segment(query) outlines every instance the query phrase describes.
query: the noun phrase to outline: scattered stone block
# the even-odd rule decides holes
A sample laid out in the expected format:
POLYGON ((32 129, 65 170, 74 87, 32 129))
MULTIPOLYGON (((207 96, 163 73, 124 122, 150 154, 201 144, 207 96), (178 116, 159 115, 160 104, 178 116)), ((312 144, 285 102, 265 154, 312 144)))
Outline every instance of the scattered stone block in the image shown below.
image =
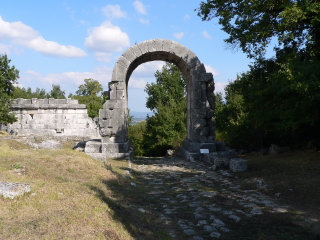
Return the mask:
POLYGON ((175 152, 174 150, 170 149, 169 148, 166 152, 166 157, 168 158, 172 158, 174 156, 175 152))
POLYGON ((212 232, 210 235, 210 237, 215 238, 220 238, 221 234, 218 232, 212 232))
POLYGON ((231 171, 234 172, 242 172, 247 170, 247 160, 240 158, 232 158, 231 160, 230 158, 229 166, 231 171))
POLYGON ((187 235, 194 235, 195 233, 196 232, 192 229, 188 229, 184 230, 184 233, 187 235))
POLYGON ((274 154, 278 154, 279 152, 279 146, 275 145, 276 144, 271 144, 269 148, 268 153, 272 155, 274 154))
POLYGON ((60 149, 62 147, 60 142, 55 140, 46 140, 40 143, 41 144, 37 144, 35 145, 39 148, 52 149, 60 149))
POLYGON ((22 195, 27 192, 30 192, 31 190, 31 189, 29 184, 17 183, 4 182, 0 182, 0 196, 1 194, 4 198, 8 198, 13 199, 18 196, 22 195))

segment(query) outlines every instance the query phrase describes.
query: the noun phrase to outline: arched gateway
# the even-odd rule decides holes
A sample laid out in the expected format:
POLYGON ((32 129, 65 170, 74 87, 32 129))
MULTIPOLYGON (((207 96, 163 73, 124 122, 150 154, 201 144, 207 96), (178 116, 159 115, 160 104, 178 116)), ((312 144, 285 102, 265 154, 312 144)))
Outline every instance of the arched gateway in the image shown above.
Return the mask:
POLYGON ((104 104, 99 113, 99 126, 102 139, 102 153, 111 158, 120 158, 125 157, 129 154, 128 129, 128 109, 127 94, 128 82, 131 75, 135 68, 146 62, 157 60, 161 60, 172 63, 177 65, 187 80, 187 137, 183 145, 181 152, 186 159, 197 159, 200 155, 200 149, 209 149, 210 152, 214 151, 215 130, 214 111, 215 106, 214 85, 212 73, 207 73, 204 66, 192 51, 178 43, 170 40, 158 39, 153 40, 148 40, 135 45, 126 50, 116 63, 114 67, 108 93, 109 99, 104 104))

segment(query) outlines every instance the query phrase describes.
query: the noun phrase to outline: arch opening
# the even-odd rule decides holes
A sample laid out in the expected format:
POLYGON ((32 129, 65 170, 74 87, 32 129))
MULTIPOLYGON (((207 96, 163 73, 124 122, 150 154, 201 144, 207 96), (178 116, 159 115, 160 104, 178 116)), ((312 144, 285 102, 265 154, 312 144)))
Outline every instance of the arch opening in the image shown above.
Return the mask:
POLYGON ((102 140, 102 151, 107 156, 113 158, 120 158, 128 156, 130 154, 128 138, 128 103, 127 92, 129 78, 134 70, 140 65, 147 62, 158 60, 169 62, 175 64, 180 70, 187 80, 187 85, 186 89, 187 95, 187 137, 183 145, 181 152, 184 157, 188 160, 194 159, 197 160, 200 156, 200 149, 206 148, 211 152, 215 151, 215 146, 214 142, 215 138, 214 131, 215 122, 213 117, 214 113, 214 85, 212 73, 206 73, 205 67, 199 60, 196 55, 187 48, 178 43, 169 40, 157 39, 155 40, 150 40, 137 44, 126 50, 116 63, 113 70, 112 79, 109 83, 109 100, 105 102, 99 113, 99 127, 102 140))

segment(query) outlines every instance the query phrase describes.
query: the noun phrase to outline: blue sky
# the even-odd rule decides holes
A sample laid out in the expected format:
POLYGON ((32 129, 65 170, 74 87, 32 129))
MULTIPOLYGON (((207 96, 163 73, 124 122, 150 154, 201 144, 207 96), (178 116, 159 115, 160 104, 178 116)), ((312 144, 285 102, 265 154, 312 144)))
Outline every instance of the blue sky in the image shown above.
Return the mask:
MULTIPOLYGON (((74 93, 85 78, 93 78, 99 81, 107 91, 107 84, 111 79, 112 68, 117 59, 128 47, 145 40, 158 38, 174 40, 182 44, 194 52, 205 65, 208 72, 213 72, 216 85, 216 91, 221 91, 228 82, 235 79, 237 74, 248 70, 249 59, 239 50, 232 49, 222 41, 228 36, 220 28, 216 21, 202 22, 194 10, 199 7, 200 1, 166 0, 157 1, 151 0, 116 0, 112 1, 92 0, 88 1, 82 0, 51 1, 35 0, 11 0, 1 2, 0 15, 0 53, 6 53, 20 72, 19 84, 24 87, 51 89, 51 84, 59 84, 66 93, 74 93)), ((154 74, 156 70, 160 70, 163 63, 157 61, 140 65, 134 72, 129 81, 129 108, 133 111, 149 111, 145 106, 146 95, 144 89, 146 82, 154 82, 154 74)))

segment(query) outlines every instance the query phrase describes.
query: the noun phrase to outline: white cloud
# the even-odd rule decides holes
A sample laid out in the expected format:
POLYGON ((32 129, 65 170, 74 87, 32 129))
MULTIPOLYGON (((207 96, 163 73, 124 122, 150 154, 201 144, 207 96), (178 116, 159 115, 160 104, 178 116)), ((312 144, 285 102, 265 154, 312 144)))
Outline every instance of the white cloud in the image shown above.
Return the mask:
POLYGON ((215 91, 213 92, 217 93, 219 92, 223 93, 224 96, 224 89, 227 85, 227 83, 223 82, 215 82, 215 91))
POLYGON ((202 33, 203 37, 207 39, 211 39, 211 35, 206 31, 203 31, 202 33))
POLYGON ((147 13, 147 11, 144 5, 141 1, 137 0, 133 3, 133 5, 135 9, 138 13, 146 15, 147 13))
POLYGON ((137 88, 144 89, 146 85, 147 82, 151 82, 155 79, 154 75, 157 70, 161 70, 165 62, 161 61, 151 61, 153 62, 148 62, 140 65, 135 69, 132 75, 129 80, 129 88, 137 88))
POLYGON ((183 18, 185 21, 191 20, 190 19, 190 15, 189 14, 185 14, 183 18))
POLYGON ((50 90, 52 84, 59 84, 62 89, 66 90, 66 92, 73 93, 77 90, 78 86, 83 83, 83 80, 87 78, 92 78, 98 81, 103 85, 104 89, 107 89, 107 84, 111 79, 112 69, 108 67, 100 67, 91 72, 71 72, 53 73, 49 73, 44 75, 39 73, 35 71, 29 70, 22 73, 19 80, 19 84, 26 86, 44 88, 47 90, 50 90))
POLYGON ((10 53, 11 47, 10 45, 0 43, 0 54, 6 54, 10 53))
POLYGON ((108 19, 117 18, 122 18, 126 17, 126 12, 122 11, 119 5, 115 4, 117 5, 109 5, 105 6, 102 10, 104 14, 108 19))
POLYGON ((205 68, 207 72, 211 72, 213 75, 214 76, 218 76, 219 74, 217 70, 212 67, 213 66, 207 65, 205 63, 205 68))
POLYGON ((100 26, 96 27, 93 28, 89 35, 85 40, 85 45, 92 50, 99 52, 109 53, 118 52, 122 51, 124 48, 130 46, 130 43, 129 36, 124 32, 117 26, 111 24, 111 22, 105 21, 107 22, 103 22, 100 26))
MULTIPOLYGON (((25 71, 20 74, 19 84, 23 86, 29 86, 34 89, 38 87, 41 88, 45 88, 47 91, 51 89, 52 84, 59 84, 63 90, 64 90, 68 93, 74 93, 77 89, 79 85, 83 83, 83 80, 87 78, 92 78, 100 82, 105 90, 108 90, 107 83, 111 80, 112 74, 112 68, 106 66, 104 67, 99 67, 95 69, 91 72, 70 72, 54 73, 42 74, 38 72, 31 70, 25 71)), ((157 70, 161 70, 165 62, 161 61, 152 61, 139 65, 134 71, 132 75, 129 80, 129 88, 133 88, 144 89, 147 82, 154 82, 154 75, 157 70)))
POLYGON ((66 46, 53 41, 49 41, 45 39, 41 34, 29 26, 21 22, 7 22, 3 20, 0 15, 0 39, 4 39, 12 41, 13 44, 16 44, 30 48, 38 52, 48 55, 66 57, 81 57, 86 56, 85 52, 79 48, 70 45, 66 46))
POLYGON ((139 18, 139 22, 143 24, 148 24, 151 22, 147 19, 141 18, 139 18))
POLYGON ((130 80, 129 81, 129 88, 133 88, 144 89, 147 83, 148 82, 144 79, 134 78, 130 80))
POLYGON ((175 33, 173 34, 176 39, 182 39, 184 37, 184 33, 182 32, 177 32, 179 33, 175 33))
POLYGON ((18 83, 14 83, 13 85, 14 87, 23 88, 23 85, 22 85, 18 83))

